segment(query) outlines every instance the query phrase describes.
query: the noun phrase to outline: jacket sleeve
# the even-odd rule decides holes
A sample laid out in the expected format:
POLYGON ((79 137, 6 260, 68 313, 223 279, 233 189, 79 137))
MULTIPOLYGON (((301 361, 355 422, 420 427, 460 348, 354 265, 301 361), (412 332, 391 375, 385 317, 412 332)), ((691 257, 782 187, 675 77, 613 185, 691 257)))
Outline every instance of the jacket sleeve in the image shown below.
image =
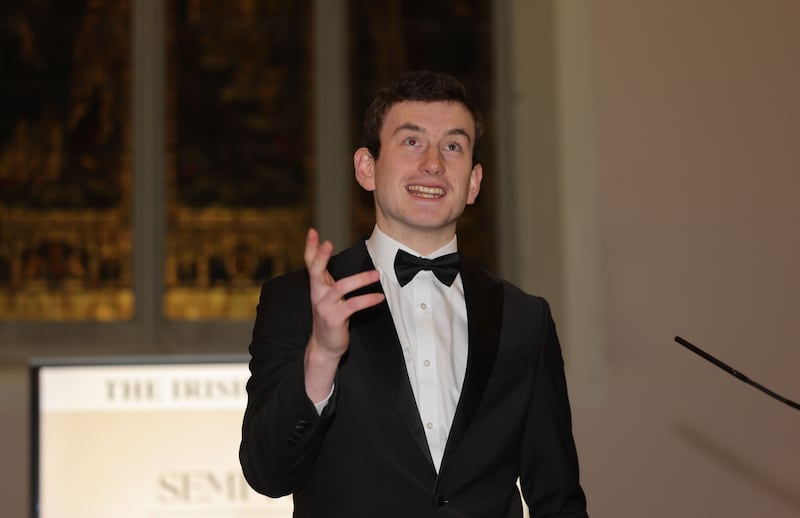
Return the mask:
POLYGON ((554 323, 546 301, 539 299, 542 303, 541 324, 542 332, 531 401, 524 433, 521 464, 521 487, 533 518, 544 518, 554 516, 561 518, 583 518, 587 517, 585 496, 579 482, 579 471, 577 454, 572 433, 571 415, 561 350, 554 323))
POLYGON ((304 351, 311 332, 311 313, 307 272, 302 271, 267 281, 262 288, 250 348, 250 377, 247 384, 248 402, 243 421, 239 458, 245 478, 256 491, 271 497, 280 497, 294 492, 302 486, 309 476, 326 430, 334 412, 336 393, 332 395, 328 404, 320 416, 306 394, 304 379, 304 351))

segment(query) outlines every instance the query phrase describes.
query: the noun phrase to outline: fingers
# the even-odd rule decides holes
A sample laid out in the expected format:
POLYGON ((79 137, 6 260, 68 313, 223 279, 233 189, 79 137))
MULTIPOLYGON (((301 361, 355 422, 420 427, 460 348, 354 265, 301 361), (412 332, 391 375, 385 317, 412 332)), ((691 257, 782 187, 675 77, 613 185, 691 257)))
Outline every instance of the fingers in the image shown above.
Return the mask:
POLYGON ((385 299, 385 295, 382 293, 371 293, 367 294, 361 295, 347 299, 344 304, 348 312, 348 317, 357 312, 370 307, 380 304, 385 299))
MULTIPOLYGON (((323 300, 315 307, 312 337, 317 345, 324 351, 337 357, 341 356, 349 347, 349 335, 348 326, 349 320, 354 313, 381 303, 385 296, 381 293, 369 293, 344 299, 340 298, 330 301, 323 300)), ((332 288, 329 293, 335 292, 332 288)))
MULTIPOLYGON (((362 272, 339 280, 335 282, 326 269, 333 251, 333 244, 328 241, 320 243, 319 233, 311 227, 307 234, 304 258, 308 270, 311 287, 312 303, 333 306, 345 301, 345 296, 349 293, 379 281, 380 275, 377 270, 362 272)), ((378 297, 367 297, 363 299, 356 297, 359 301, 349 302, 348 307, 358 308, 349 313, 377 304, 384 299, 382 294, 378 297)))
POLYGON ((336 294, 337 298, 343 298, 347 294, 374 283, 378 282, 380 278, 380 273, 376 270, 369 270, 346 277, 343 278, 336 281, 332 289, 336 294))
POLYGON ((341 329, 346 329, 348 321, 353 314, 366 308, 374 306, 380 303, 385 299, 383 293, 370 293, 342 300, 341 303, 328 306, 317 314, 317 322, 322 324, 324 330, 341 329))
POLYGON ((319 244, 319 235, 317 231, 310 227, 307 233, 305 249, 304 254, 304 258, 307 268, 311 263, 316 255, 319 244))
POLYGON ((304 256, 304 260, 306 264, 309 275, 310 289, 310 295, 313 303, 317 303, 326 293, 334 282, 327 270, 327 264, 333 252, 333 245, 328 241, 320 243, 318 232, 313 228, 308 231, 304 256))
POLYGON ((333 249, 333 245, 328 241, 321 243, 318 232, 312 228, 308 230, 304 255, 304 260, 307 267, 312 278, 318 277, 326 271, 328 261, 332 255, 333 249))
MULTIPOLYGON (((327 241, 320 243, 318 232, 312 228, 307 233, 306 245, 304 253, 304 259, 309 272, 309 276, 314 290, 314 284, 319 284, 321 280, 329 289, 325 290, 324 299, 318 301, 324 303, 336 303, 344 300, 345 296, 349 293, 379 281, 380 275, 377 270, 361 272, 334 282, 327 271, 327 264, 333 252, 333 246, 331 242, 327 241)), ((357 306, 363 302, 353 302, 352 306, 357 306)), ((366 300, 371 301, 375 297, 367 297, 366 300)), ((381 294, 378 303, 384 298, 381 294)), ((368 307, 375 304, 369 304, 362 307, 368 307)), ((361 299, 361 296, 350 299, 361 299)))
POLYGON ((348 294, 379 281, 380 273, 376 270, 361 272, 335 281, 327 270, 327 266, 333 251, 333 245, 328 241, 320 243, 319 233, 314 229, 309 229, 306 240, 304 259, 309 275, 310 291, 313 313, 313 323, 312 338, 309 342, 309 348, 321 351, 328 356, 339 357, 347 350, 349 343, 348 321, 354 313, 381 303, 385 298, 382 293, 368 293, 346 298, 348 294))
POLYGON ((345 299, 347 294, 379 281, 380 273, 376 270, 371 270, 340 279, 332 284, 325 294, 318 302, 319 307, 331 307, 331 316, 335 315, 337 320, 346 320, 354 312, 379 303, 385 298, 382 293, 361 295, 345 299))

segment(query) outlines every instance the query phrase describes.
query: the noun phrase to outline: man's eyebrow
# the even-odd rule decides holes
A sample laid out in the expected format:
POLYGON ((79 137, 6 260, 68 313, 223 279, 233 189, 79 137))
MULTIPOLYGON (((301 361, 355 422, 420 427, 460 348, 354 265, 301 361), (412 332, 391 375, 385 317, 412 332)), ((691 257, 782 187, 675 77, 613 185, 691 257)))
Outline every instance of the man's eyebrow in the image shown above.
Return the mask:
MULTIPOLYGON (((394 130, 393 135, 398 133, 403 130, 407 130, 414 131, 422 133, 427 133, 424 128, 412 123, 405 123, 400 125, 394 130)), ((446 132, 445 135, 461 135, 465 137, 471 143, 471 138, 468 132, 461 128, 455 128, 446 132)))
POLYGON ((406 123, 399 125, 393 132, 393 136, 403 130, 407 130, 414 131, 422 133, 425 133, 425 130, 421 127, 417 125, 410 123, 406 123))
POLYGON ((464 136, 471 144, 471 138, 468 132, 465 130, 461 128, 456 128, 451 130, 450 130, 445 134, 448 135, 460 135, 464 136))

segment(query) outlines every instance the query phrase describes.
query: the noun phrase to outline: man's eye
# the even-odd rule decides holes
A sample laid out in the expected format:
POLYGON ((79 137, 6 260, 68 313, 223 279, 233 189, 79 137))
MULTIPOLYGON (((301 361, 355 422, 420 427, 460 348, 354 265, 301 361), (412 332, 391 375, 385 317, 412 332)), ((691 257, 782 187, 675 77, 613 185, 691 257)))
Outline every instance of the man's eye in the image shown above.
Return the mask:
POLYGON ((412 137, 408 137, 405 141, 406 144, 412 146, 416 146, 418 142, 418 141, 416 138, 412 137))
POLYGON ((461 151, 462 148, 460 144, 454 143, 449 143, 451 144, 447 144, 446 149, 449 151, 461 151))

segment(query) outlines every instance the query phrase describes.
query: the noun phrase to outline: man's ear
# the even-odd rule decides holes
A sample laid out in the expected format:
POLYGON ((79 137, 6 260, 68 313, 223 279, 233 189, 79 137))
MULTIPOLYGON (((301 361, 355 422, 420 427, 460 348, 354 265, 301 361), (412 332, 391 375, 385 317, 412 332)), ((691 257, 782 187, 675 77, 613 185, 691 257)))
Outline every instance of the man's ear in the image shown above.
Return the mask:
POLYGON ((480 190, 480 186, 482 179, 482 168, 481 164, 476 164, 473 168, 470 174, 469 184, 468 189, 467 204, 470 205, 474 203, 477 197, 480 190))
POLYGON ((363 147, 357 149, 354 155, 354 159, 355 177, 360 186, 367 191, 375 191, 375 185, 374 175, 375 169, 375 162, 371 154, 367 148, 363 147))

